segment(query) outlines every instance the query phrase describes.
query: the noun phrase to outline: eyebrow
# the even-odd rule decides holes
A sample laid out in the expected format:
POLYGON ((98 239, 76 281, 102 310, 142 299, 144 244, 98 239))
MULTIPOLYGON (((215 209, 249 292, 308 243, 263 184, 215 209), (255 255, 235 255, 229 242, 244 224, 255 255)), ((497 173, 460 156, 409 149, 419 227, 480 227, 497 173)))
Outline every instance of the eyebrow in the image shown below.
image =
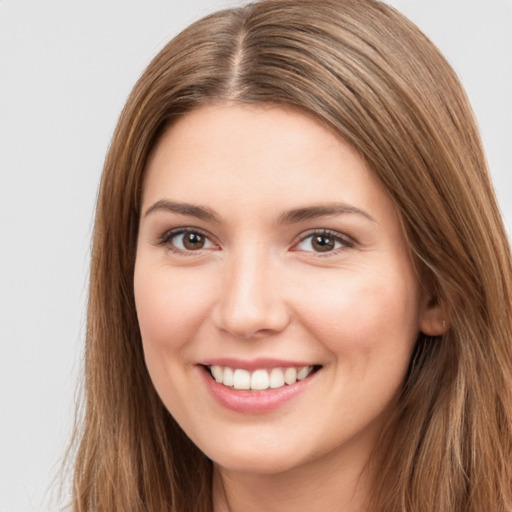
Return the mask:
MULTIPOLYGON (((373 222, 376 222, 374 218, 365 211, 342 202, 333 203, 318 205, 313 205, 289 210, 282 213, 277 217, 277 224, 292 224, 307 220, 325 216, 331 216, 345 214, 355 214, 360 215, 373 222)), ((220 223, 221 219, 213 210, 202 206, 166 200, 159 200, 149 207, 144 214, 144 218, 155 211, 165 211, 198 218, 202 220, 220 223)))
POLYGON ((342 202, 328 204, 316 205, 294 209, 284 212, 278 216, 278 224, 291 224, 314 218, 326 216, 331 216, 343 214, 355 214, 360 215, 373 222, 376 222, 374 218, 365 211, 342 202))
POLYGON ((159 200, 147 209, 143 217, 145 217, 156 211, 167 211, 183 215, 195 217, 207 221, 220 222, 220 219, 214 211, 208 208, 202 206, 194 205, 187 203, 180 203, 168 200, 159 200))

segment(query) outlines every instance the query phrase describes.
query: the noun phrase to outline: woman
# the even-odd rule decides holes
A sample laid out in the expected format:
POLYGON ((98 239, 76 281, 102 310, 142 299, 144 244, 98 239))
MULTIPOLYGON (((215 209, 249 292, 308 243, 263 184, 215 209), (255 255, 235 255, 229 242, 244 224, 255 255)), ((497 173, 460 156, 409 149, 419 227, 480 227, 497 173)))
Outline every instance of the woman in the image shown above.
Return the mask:
POLYGON ((433 45, 413 25, 389 7, 372 0, 269 0, 205 17, 170 42, 152 62, 135 87, 120 118, 105 165, 98 202, 92 259, 86 357, 86 405, 75 471, 74 510, 117 510, 230 511, 245 510, 512 511, 512 324, 511 257, 470 107, 455 74, 433 45))

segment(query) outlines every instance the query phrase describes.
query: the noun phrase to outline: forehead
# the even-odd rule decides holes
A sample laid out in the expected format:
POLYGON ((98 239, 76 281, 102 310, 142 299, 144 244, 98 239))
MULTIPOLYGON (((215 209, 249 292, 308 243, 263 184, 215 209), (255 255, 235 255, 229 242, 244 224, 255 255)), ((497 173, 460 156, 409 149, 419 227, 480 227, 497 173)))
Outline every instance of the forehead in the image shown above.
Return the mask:
POLYGON ((308 200, 339 201, 348 196, 362 206, 381 201, 388 195, 356 150, 316 119, 298 111, 270 106, 243 106, 230 104, 201 107, 186 115, 168 129, 160 139, 152 154, 147 166, 143 201, 162 193, 177 194, 182 199, 193 199, 202 195, 214 202, 216 195, 224 196, 230 193, 244 196, 248 201, 252 198, 261 202, 280 194, 283 204, 288 200, 308 200))

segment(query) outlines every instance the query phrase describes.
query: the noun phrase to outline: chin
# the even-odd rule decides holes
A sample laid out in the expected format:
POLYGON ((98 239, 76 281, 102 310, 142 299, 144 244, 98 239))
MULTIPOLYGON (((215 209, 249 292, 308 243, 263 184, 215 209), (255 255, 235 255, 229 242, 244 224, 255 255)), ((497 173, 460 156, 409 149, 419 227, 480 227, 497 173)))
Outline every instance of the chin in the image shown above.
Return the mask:
POLYGON ((285 442, 270 441, 250 442, 250 436, 241 443, 231 442, 219 443, 215 446, 200 447, 209 458, 213 461, 215 465, 231 472, 264 475, 275 475, 288 472, 297 469, 325 456, 323 453, 314 453, 308 450, 304 442, 290 443, 287 447, 285 442))
POLYGON ((274 475, 288 472, 302 465, 297 461, 285 456, 281 456, 277 454, 269 455, 265 454, 263 455, 247 457, 236 454, 228 454, 224 457, 219 457, 218 460, 213 460, 214 464, 228 471, 240 474, 267 475, 274 475))

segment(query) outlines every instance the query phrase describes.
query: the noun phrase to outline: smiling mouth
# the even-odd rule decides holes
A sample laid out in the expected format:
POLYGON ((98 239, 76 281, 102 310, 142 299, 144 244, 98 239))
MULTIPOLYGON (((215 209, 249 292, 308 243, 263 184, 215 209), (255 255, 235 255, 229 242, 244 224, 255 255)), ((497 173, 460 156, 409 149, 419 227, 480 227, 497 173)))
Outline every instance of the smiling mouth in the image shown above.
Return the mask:
POLYGON ((270 389, 277 389, 292 385, 307 378, 320 369, 320 365, 295 367, 289 367, 266 369, 257 369, 253 371, 242 369, 216 365, 207 365, 205 368, 212 378, 218 383, 229 388, 237 390, 263 391, 270 389))

